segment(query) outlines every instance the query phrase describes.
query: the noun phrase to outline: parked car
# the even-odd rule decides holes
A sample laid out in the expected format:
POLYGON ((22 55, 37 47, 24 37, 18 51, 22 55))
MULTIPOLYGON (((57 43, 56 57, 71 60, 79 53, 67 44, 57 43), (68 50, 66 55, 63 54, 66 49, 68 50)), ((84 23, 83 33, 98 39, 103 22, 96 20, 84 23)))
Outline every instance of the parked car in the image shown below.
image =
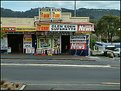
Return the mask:
POLYGON ((114 56, 118 56, 119 57, 121 52, 120 49, 121 48, 115 48, 113 51, 114 56))
POLYGON ((105 52, 104 50, 104 55, 106 56, 110 54, 114 56, 114 57, 118 56, 119 57, 121 52, 120 49, 121 48, 106 48, 105 52))

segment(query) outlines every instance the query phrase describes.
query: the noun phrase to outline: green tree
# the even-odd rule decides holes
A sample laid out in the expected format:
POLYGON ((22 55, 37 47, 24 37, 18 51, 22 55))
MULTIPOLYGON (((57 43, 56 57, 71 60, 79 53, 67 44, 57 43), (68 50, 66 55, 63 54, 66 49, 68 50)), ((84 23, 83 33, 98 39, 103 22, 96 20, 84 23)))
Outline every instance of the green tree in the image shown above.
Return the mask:
POLYGON ((96 33, 98 36, 101 35, 103 39, 107 39, 107 42, 112 42, 112 38, 116 35, 117 35, 119 30, 118 30, 120 27, 120 17, 116 16, 108 15, 107 16, 103 16, 98 22, 96 26, 96 33))

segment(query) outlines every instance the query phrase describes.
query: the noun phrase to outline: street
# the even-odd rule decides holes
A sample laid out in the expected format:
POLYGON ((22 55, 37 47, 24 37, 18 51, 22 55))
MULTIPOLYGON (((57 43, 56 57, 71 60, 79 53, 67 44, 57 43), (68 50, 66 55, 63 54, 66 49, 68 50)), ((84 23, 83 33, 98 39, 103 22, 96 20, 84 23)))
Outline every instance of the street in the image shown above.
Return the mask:
MULTIPOLYGON (((12 65, 2 65, 1 68, 1 75, 2 79, 8 80, 11 81, 23 83, 27 85, 25 88, 25 90, 31 90, 29 89, 38 90, 119 90, 120 88, 120 63, 119 58, 114 59, 104 58, 100 58, 95 61, 88 62, 90 61, 85 62, 79 61, 75 61, 75 64, 84 65, 88 65, 92 63, 92 65, 92 67, 85 67, 87 66, 81 67, 83 66, 78 67, 74 66, 74 67, 70 65, 70 66, 47 66, 35 65, 37 66, 32 65, 28 66, 26 65, 22 65, 23 64, 21 62, 19 63, 20 59, 19 61, 15 61, 14 59, 10 60, 10 62, 8 58, 6 61, 2 60, 2 63, 6 63, 5 62, 10 64, 12 65), (12 60, 14 60, 13 63, 17 63, 21 64, 21 65, 15 65, 13 66, 11 63, 12 60), (94 65, 100 65, 102 66, 98 67, 93 66, 94 65), (103 67, 103 65, 104 65, 111 65, 108 67, 109 66, 103 67)), ((37 63, 42 62, 42 60, 29 60, 24 63, 25 64, 27 64, 27 62, 32 64, 35 61, 37 61, 37 63)), ((57 63, 57 62, 57 61, 60 62, 59 60, 54 60, 52 61, 51 59, 51 65, 52 63, 53 62, 57 63)), ((44 64, 49 62, 45 60, 44 64)), ((69 62, 72 63, 72 61, 69 62)), ((59 63, 58 64, 62 65, 59 63)), ((63 61, 65 61, 64 59, 63 61)), ((36 62, 35 63, 36 65, 36 62)))

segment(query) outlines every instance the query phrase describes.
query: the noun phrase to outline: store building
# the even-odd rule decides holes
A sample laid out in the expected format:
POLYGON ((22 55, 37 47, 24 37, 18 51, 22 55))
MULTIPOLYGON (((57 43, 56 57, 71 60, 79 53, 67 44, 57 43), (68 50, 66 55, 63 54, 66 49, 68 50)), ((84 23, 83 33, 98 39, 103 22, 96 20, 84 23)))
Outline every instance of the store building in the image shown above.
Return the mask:
POLYGON ((6 33, 6 37, 4 40, 6 39, 5 46, 7 46, 8 50, 9 48, 11 49, 11 53, 30 53, 35 54, 33 53, 42 54, 60 54, 65 53, 75 55, 89 56, 90 36, 90 34, 93 30, 94 32, 94 24, 89 22, 89 17, 71 17, 71 13, 63 13, 62 14, 61 9, 49 8, 43 8, 45 9, 40 9, 39 15, 34 17, 35 18, 6 18, 2 17, 1 19, 2 23, 2 29, 1 27, 2 32, 6 33))

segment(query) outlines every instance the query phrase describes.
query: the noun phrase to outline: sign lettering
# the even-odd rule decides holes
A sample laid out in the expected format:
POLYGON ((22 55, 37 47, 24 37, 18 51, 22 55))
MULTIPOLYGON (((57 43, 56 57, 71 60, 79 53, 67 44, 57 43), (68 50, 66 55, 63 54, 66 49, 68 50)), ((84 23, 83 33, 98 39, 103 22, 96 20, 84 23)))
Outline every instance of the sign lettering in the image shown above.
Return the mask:
POLYGON ((94 31, 94 26, 92 25, 79 25, 78 30, 79 31, 94 31))
POLYGON ((2 27, 2 31, 5 32, 15 32, 16 30, 16 28, 14 27, 2 27))
POLYGON ((77 29, 77 25, 65 24, 56 25, 58 24, 53 24, 51 25, 50 26, 50 31, 76 31, 77 29))

